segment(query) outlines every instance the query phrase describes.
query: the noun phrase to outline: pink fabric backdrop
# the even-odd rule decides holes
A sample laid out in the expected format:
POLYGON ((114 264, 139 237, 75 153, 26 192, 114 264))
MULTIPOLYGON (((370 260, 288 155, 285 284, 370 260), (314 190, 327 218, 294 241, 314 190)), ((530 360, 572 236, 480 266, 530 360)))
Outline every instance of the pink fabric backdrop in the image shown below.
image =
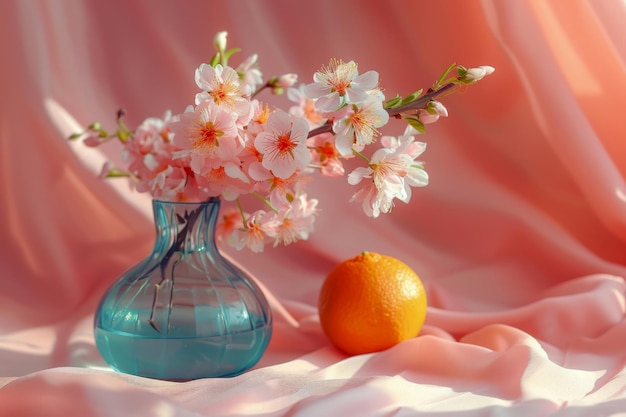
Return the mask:
POLYGON ((452 1, 277 1, 3 0, 0 4, 0 209, 0 416, 410 416, 419 415, 472 416, 604 416, 626 410, 626 285, 626 136, 623 111, 626 107, 626 5, 620 0, 518 1, 478 0, 452 1), (124 182, 104 182, 95 178, 105 157, 117 157, 113 149, 92 150, 65 138, 94 119, 109 123, 120 106, 126 108, 131 125, 169 109, 180 113, 195 94, 193 69, 210 58, 213 33, 227 29, 230 44, 259 55, 264 75, 296 71, 304 81, 332 57, 356 60, 362 70, 377 69, 389 96, 429 85, 444 67, 455 61, 466 66, 493 65, 497 72, 477 86, 446 101, 451 117, 430 127, 425 159, 432 184, 415 192, 411 205, 397 205, 392 215, 372 221, 348 200, 351 188, 342 181, 322 181, 311 187, 322 203, 316 232, 309 241, 257 255, 231 253, 262 281, 274 308, 275 330, 269 349, 255 369, 233 379, 206 379, 183 383, 156 381, 115 373, 106 368, 94 345, 91 324, 97 299, 117 275, 149 251, 153 238, 149 196, 131 193, 124 182), (347 357, 330 346, 321 331, 315 305, 322 279, 336 262, 366 249, 396 256, 411 265, 426 283, 430 304, 423 334, 381 353, 347 357))

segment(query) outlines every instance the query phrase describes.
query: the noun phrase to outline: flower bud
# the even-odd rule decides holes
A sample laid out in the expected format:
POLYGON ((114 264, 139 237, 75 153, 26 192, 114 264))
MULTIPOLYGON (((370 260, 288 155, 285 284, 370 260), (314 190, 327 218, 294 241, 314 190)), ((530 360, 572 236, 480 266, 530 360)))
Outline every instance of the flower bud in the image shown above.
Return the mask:
POLYGON ((440 102, 435 100, 431 100, 427 105, 426 109, 430 114, 435 115, 446 117, 448 116, 448 112, 446 107, 440 102))
POLYGON ((116 172, 117 169, 113 163, 109 161, 106 161, 103 165, 100 172, 98 176, 99 179, 103 179, 112 176, 112 173, 116 172))
POLYGON ((481 66, 477 67, 468 69, 466 73, 463 78, 468 83, 474 83, 481 80, 486 76, 489 75, 495 71, 495 68, 490 66, 481 66))
POLYGON ((107 141, 106 135, 102 136, 101 131, 95 130, 90 130, 83 135, 83 142, 86 146, 91 147, 95 147, 100 145, 107 141))
POLYGON ((214 45, 218 51, 225 51, 227 43, 227 31, 220 31, 214 36, 214 40, 213 41, 214 45))
POLYGON ((297 82, 298 78, 297 74, 290 73, 286 74, 285 74, 278 77, 275 83, 276 86, 284 88, 287 88, 292 86, 297 82))
POLYGON ((431 100, 428 104, 425 109, 418 110, 417 115, 418 120, 424 124, 428 124, 436 122, 440 117, 447 117, 448 115, 447 109, 445 107, 441 102, 435 100, 431 100))

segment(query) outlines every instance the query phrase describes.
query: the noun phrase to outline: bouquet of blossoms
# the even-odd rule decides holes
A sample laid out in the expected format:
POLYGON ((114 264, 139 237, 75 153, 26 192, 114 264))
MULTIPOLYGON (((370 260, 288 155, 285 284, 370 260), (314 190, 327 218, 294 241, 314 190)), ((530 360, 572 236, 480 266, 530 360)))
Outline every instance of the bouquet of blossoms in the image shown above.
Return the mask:
POLYGON ((125 168, 104 164, 102 177, 127 177, 138 192, 148 192, 156 199, 172 201, 202 201, 215 196, 233 204, 224 208, 218 237, 238 249, 246 247, 256 252, 262 251, 266 243, 287 244, 307 238, 313 229, 318 201, 308 196, 304 188, 314 173, 334 177, 345 177, 356 189, 350 200, 361 203, 365 213, 372 218, 390 212, 396 199, 406 203, 411 199, 411 188, 428 185, 428 175, 418 157, 424 152, 426 144, 415 139, 417 135, 424 132, 424 126, 447 114, 447 110, 438 99, 478 81, 495 70, 487 65, 469 69, 455 64, 447 68, 429 89, 387 99, 380 88, 377 71, 370 71, 360 74, 356 63, 333 60, 314 74, 312 83, 297 86, 297 75, 285 74, 264 80, 254 54, 235 66, 230 66, 229 61, 238 48, 227 49, 227 32, 220 32, 214 37, 215 54, 209 62, 201 64, 195 71, 195 81, 199 89, 194 102, 181 114, 172 115, 168 110, 162 118, 149 118, 131 131, 123 121, 124 111, 118 111, 116 132, 110 135, 99 122, 91 124, 84 132, 72 135, 71 139, 82 138, 87 146, 96 146, 113 139, 120 140, 125 168), (292 103, 287 110, 273 108, 257 98, 264 89, 276 95, 285 93, 292 103), (405 133, 397 137, 381 135, 380 129, 394 118, 407 122, 405 133), (364 162, 346 175, 344 161, 356 157, 364 162), (252 209, 245 207, 240 196, 255 196, 260 203, 252 209), (375 150, 366 153, 366 148, 374 146, 375 150))

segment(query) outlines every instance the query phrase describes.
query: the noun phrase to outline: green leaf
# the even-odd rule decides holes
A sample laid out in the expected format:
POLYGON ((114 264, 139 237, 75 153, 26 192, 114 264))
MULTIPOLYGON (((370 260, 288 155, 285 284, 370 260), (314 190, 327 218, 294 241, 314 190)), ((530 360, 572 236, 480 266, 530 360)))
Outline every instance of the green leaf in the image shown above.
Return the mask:
POLYGON ((71 134, 68 139, 70 140, 74 140, 79 138, 84 134, 78 133, 73 133, 75 134, 71 134))
POLYGON ((456 64, 457 63, 452 63, 441 75, 435 84, 435 87, 439 87, 453 70, 456 68, 461 67, 456 64))
POLYGON ((408 124, 419 132, 421 133, 425 133, 425 128, 424 124, 417 119, 412 117, 411 117, 404 118, 408 124))
POLYGON ((421 89, 407 96, 402 100, 401 105, 405 105, 410 103, 414 101, 420 97, 423 91, 423 89, 421 89))
POLYGON ((115 178, 130 177, 130 174, 126 172, 119 170, 112 170, 105 175, 105 178, 115 178))
POLYGON ((390 109, 398 107, 401 103, 402 102, 402 98, 400 95, 396 95, 396 96, 386 102, 385 107, 390 109))

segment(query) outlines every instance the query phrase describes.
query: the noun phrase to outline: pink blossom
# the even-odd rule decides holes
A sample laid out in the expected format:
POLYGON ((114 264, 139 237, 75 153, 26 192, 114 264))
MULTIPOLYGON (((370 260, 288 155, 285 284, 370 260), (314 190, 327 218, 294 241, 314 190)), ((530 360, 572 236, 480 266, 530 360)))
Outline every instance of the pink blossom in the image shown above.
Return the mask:
POLYGON ((202 64, 196 69, 195 76, 196 83, 202 92, 197 94, 195 103, 198 105, 205 101, 211 101, 221 107, 230 111, 233 111, 239 115, 244 115, 248 113, 250 109, 250 104, 247 96, 249 95, 241 88, 239 75, 233 68, 219 64, 214 67, 208 64, 202 64))
POLYGON ((188 175, 184 168, 173 167, 167 164, 166 168, 157 173, 153 176, 138 177, 138 182, 136 186, 137 191, 142 192, 150 192, 156 198, 171 201, 185 201, 190 198, 194 199, 195 193, 194 189, 190 186, 189 191, 194 194, 190 196, 186 189, 189 182, 188 175))
POLYGON ((203 172, 202 174, 196 175, 198 186, 206 190, 207 196, 220 196, 227 201, 233 201, 241 195, 250 192, 253 185, 237 164, 232 163, 228 163, 203 172))
POLYGON ((220 241, 227 242, 237 229, 241 228, 244 224, 239 209, 235 206, 229 205, 231 206, 222 206, 218 223, 216 229, 216 236, 220 241))
POLYGON ((245 223, 245 227, 237 228, 229 238, 228 243, 237 249, 240 250, 246 247, 253 252, 258 253, 263 251, 266 238, 266 232, 267 224, 274 221, 275 213, 259 210, 248 216, 245 223))
POLYGON ((293 116, 305 118, 309 123, 310 128, 314 128, 319 126, 327 120, 322 115, 315 107, 315 100, 306 96, 304 92, 304 85, 302 85, 298 88, 289 88, 287 91, 287 96, 289 100, 297 104, 297 105, 290 107, 289 112, 293 116))
POLYGON ((304 240, 308 239, 309 235, 313 230, 316 212, 317 199, 308 199, 304 193, 295 198, 289 206, 285 206, 273 219, 266 224, 265 231, 268 236, 274 239, 274 248, 280 244, 288 245, 299 240, 304 240))
POLYGON ((358 65, 353 61, 346 63, 340 60, 332 59, 328 67, 324 67, 319 71, 314 74, 314 83, 306 85, 304 90, 308 97, 313 99, 317 99, 316 107, 323 111, 333 112, 337 110, 341 107, 348 104, 358 104, 366 100, 368 96, 368 91, 377 87, 379 77, 377 71, 369 71, 361 75, 358 72, 358 65))
POLYGON ((240 74, 241 86, 241 91, 245 93, 248 96, 254 93, 263 83, 263 78, 262 73, 259 68, 257 60, 258 58, 257 54, 253 54, 246 59, 237 66, 236 71, 240 74))
POLYGON ((249 123, 245 127, 245 133, 248 138, 255 138, 257 134, 263 131, 264 127, 262 127, 266 124, 270 114, 270 109, 268 103, 263 103, 257 100, 251 100, 251 117, 249 123))
POLYGON ((406 203, 410 200, 412 192, 410 187, 420 187, 428 185, 428 175, 423 168, 423 163, 413 160, 425 151, 425 143, 415 141, 413 136, 403 136, 396 138, 384 137, 381 141, 385 146, 374 153, 368 167, 358 167, 348 175, 348 182, 353 185, 357 185, 365 178, 373 180, 367 183, 353 195, 352 201, 362 201, 365 214, 376 218, 381 212, 386 213, 390 211, 393 205, 393 200, 396 198, 406 203))
POLYGON ((386 192, 378 190, 376 186, 372 181, 370 183, 360 188, 351 198, 350 202, 362 202, 362 209, 367 216, 375 218, 379 216, 381 212, 386 213, 390 212, 393 206, 392 202, 394 198, 386 192))
POLYGON ((293 117, 283 111, 280 110, 271 114, 263 131, 256 136, 255 141, 255 147, 261 154, 263 159, 262 164, 266 169, 271 170, 274 175, 280 178, 287 178, 299 169, 303 169, 310 161, 311 157, 306 145, 307 136, 309 132, 307 122, 303 119, 293 117))
POLYGON ((291 206, 293 201, 298 198, 298 196, 302 194, 307 184, 311 179, 310 177, 304 177, 300 174, 295 174, 285 180, 277 177, 272 177, 269 183, 269 190, 267 194, 267 198, 274 209, 281 210, 291 206))
POLYGON ((132 140, 125 141, 122 153, 122 159, 129 164, 128 170, 132 173, 139 176, 146 176, 150 172, 161 170, 168 165, 174 151, 174 147, 172 143, 172 139, 168 124, 171 119, 171 113, 167 111, 163 118, 147 118, 136 128, 132 140))
POLYGON ((238 130, 235 123, 236 115, 221 108, 211 101, 205 101, 194 108, 190 107, 186 112, 180 115, 178 119, 170 124, 171 129, 174 134, 174 143, 181 149, 174 156, 178 158, 189 156, 191 169, 197 173, 201 173, 205 170, 221 165, 224 161, 233 161, 243 146, 238 135, 238 130))
POLYGON ((381 127, 388 123, 389 115, 382 105, 381 101, 375 97, 370 97, 360 106, 353 105, 345 108, 335 120, 333 124, 333 130, 336 134, 335 145, 338 151, 342 155, 347 155, 351 153, 353 148, 358 151, 363 150, 365 146, 372 143, 379 135, 378 127, 381 127))
MULTIPOLYGON (((131 140, 124 141, 121 156, 127 166, 126 170, 138 192, 151 192, 156 189, 161 194, 161 187, 152 185, 158 175, 163 173, 170 165, 175 147, 172 142, 172 135, 168 126, 171 116, 170 112, 166 112, 163 118, 147 118, 136 128, 131 140)), ((116 174, 112 171, 106 175, 116 174)))
POLYGON ((341 156, 335 145, 335 136, 329 133, 327 134, 320 134, 308 139, 308 145, 311 150, 311 157, 312 155, 311 165, 320 167, 320 173, 325 176, 334 177, 342 176, 346 173, 340 158, 354 157, 352 153, 347 156, 341 156))

